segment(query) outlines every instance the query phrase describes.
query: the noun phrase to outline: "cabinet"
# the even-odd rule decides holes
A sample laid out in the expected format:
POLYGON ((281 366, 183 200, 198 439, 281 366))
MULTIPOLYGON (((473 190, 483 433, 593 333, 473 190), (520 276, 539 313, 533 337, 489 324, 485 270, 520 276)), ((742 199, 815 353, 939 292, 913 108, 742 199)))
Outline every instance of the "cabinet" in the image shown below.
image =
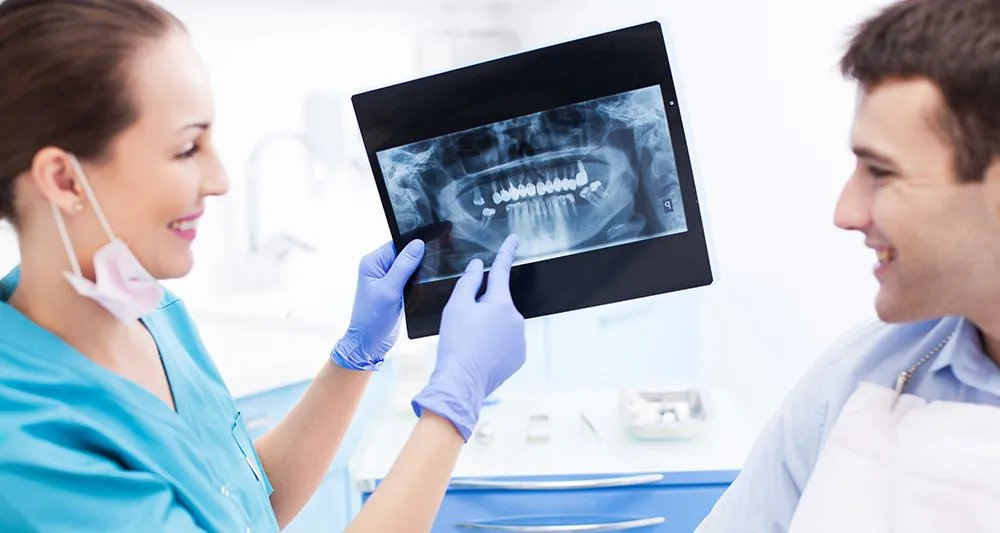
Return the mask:
MULTIPOLYGON (((453 481, 444 499, 431 533, 461 533, 475 530, 524 533, 556 531, 568 532, 631 531, 638 533, 689 533, 695 529, 735 477, 736 471, 713 472, 614 474, 598 476, 574 476, 472 479, 457 479, 453 481)), ((372 493, 365 493, 361 496, 366 499, 372 493)))
MULTIPOLYGON (((492 440, 482 442, 474 438, 464 446, 434 526, 433 533, 484 531, 531 533, 553 532, 632 531, 639 533, 690 533, 704 518, 736 476, 756 433, 742 422, 744 417, 734 400, 716 391, 705 391, 706 407, 711 421, 701 436, 688 440, 651 442, 634 440, 620 423, 616 389, 590 389, 583 391, 554 390, 505 395, 500 403, 483 410, 480 420, 495 429, 492 440), (537 412, 549 416, 548 438, 541 441, 527 438, 526 421, 537 412), (592 430, 582 423, 581 413, 591 422, 592 430)), ((350 465, 351 479, 363 502, 368 499, 387 474, 416 422, 412 418, 386 416, 372 421, 350 465)))

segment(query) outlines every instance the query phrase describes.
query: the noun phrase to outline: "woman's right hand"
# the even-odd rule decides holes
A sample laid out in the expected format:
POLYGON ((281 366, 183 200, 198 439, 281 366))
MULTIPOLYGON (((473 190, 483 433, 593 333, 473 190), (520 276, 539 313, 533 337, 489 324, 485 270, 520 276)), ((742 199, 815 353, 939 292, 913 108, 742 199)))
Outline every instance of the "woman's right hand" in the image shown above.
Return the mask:
POLYGON ((429 410, 451 422, 467 442, 475 428, 484 399, 522 367, 526 357, 525 320, 513 304, 509 288, 509 275, 518 243, 517 236, 511 235, 502 244, 489 273, 486 293, 477 301, 476 296, 482 282, 484 266, 478 258, 473 260, 457 283, 443 313, 438 350, 437 366, 431 377, 428 385, 411 403, 418 418, 424 410, 429 410))

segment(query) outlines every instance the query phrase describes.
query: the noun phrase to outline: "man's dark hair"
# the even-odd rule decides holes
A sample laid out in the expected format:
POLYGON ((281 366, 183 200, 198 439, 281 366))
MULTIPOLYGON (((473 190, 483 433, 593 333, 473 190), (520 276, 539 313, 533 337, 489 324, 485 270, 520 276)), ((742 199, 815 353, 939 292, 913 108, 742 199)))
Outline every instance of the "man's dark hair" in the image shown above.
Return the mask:
POLYGON ((863 88, 870 89, 885 81, 895 79, 926 79, 936 85, 945 99, 940 121, 944 136, 955 148, 957 178, 963 182, 981 182, 988 167, 1000 153, 1000 0, 904 0, 889 6, 859 26, 840 62, 840 69, 845 76, 859 82, 863 88))

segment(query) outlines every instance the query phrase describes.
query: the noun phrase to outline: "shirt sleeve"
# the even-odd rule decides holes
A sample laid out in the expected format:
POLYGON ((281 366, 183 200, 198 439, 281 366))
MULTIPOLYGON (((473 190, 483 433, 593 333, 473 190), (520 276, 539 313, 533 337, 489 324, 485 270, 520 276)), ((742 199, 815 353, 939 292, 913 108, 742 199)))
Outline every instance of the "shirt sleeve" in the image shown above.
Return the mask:
POLYGON ((0 531, 59 533, 89 531, 113 532, 164 531, 183 533, 203 532, 189 512, 177 502, 168 483, 152 473, 125 469, 113 460, 101 455, 99 450, 71 449, 21 429, 0 435, 0 531))
POLYGON ((844 392, 850 390, 851 367, 865 340, 878 324, 874 324, 854 330, 812 365, 766 425, 753 445, 742 470, 697 529, 695 533, 787 533, 805 485, 815 465, 829 428, 846 399, 844 392))

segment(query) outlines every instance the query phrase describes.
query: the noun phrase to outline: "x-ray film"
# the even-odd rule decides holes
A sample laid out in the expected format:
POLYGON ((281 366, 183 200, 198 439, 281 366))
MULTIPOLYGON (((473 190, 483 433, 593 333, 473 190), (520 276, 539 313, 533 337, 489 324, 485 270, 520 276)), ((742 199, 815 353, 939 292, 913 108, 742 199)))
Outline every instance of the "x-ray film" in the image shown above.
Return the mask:
POLYGON ((478 256, 489 266, 505 237, 513 232, 521 238, 515 265, 544 260, 686 231, 687 227, 662 93, 657 85, 504 120, 495 123, 377 152, 378 161, 400 232, 407 235, 443 219, 451 223, 451 239, 428 242, 423 263, 417 273, 416 282, 423 283, 461 275, 468 263, 478 256))
POLYGON ((427 242, 424 260, 406 288, 406 320, 410 339, 437 334, 442 309, 455 282, 472 259, 481 258, 488 269, 505 237, 514 232, 521 240, 511 277, 511 294, 524 317, 533 317, 711 284, 712 276, 680 113, 660 25, 651 23, 532 51, 354 96, 355 111, 397 250, 416 237, 427 242))

